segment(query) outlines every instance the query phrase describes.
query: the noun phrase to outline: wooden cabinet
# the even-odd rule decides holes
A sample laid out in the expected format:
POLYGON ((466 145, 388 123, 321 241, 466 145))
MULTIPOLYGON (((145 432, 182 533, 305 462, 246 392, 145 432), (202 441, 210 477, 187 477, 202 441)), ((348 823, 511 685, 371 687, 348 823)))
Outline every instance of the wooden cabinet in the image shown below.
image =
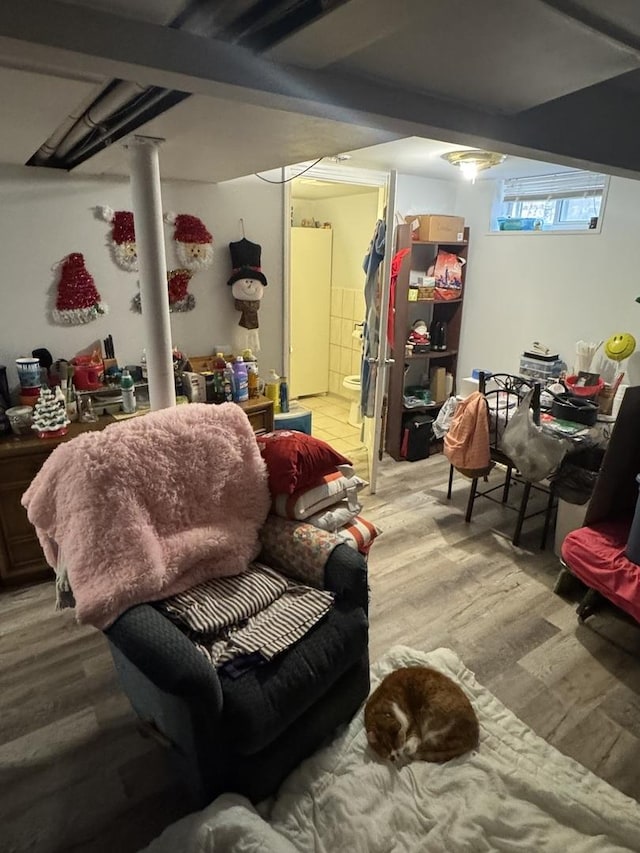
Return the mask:
POLYGON ((260 434, 273 431, 274 425, 274 404, 272 400, 263 396, 258 397, 238 404, 246 413, 253 430, 256 434, 260 434))
MULTIPOLYGON (((13 586, 51 578, 53 573, 46 563, 34 530, 21 503, 21 497, 54 448, 88 430, 100 429, 116 421, 110 417, 104 417, 94 424, 70 424, 68 433, 64 437, 52 439, 41 439, 34 437, 12 437, 0 441, 0 586, 13 586)), ((274 402, 264 396, 239 404, 246 412, 254 432, 258 434, 274 430, 274 402)))
POLYGON ((0 585, 15 585, 52 578, 52 570, 46 563, 34 530, 20 501, 23 494, 54 448, 84 432, 94 429, 101 429, 114 419, 105 417, 95 424, 71 424, 68 433, 62 438, 42 439, 34 437, 12 437, 0 441, 0 585))
POLYGON ((445 243, 411 241, 410 225, 399 225, 396 230, 397 243, 396 250, 408 249, 398 274, 395 291, 395 311, 393 321, 394 345, 390 353, 395 362, 390 366, 387 402, 385 444, 386 451, 396 460, 400 460, 403 428, 405 421, 414 414, 428 414, 435 418, 443 402, 409 408, 404 405, 405 389, 411 386, 428 386, 431 369, 436 366, 445 368, 455 379, 465 290, 466 262, 462 269, 462 289, 460 298, 449 301, 428 300, 409 302, 410 270, 426 272, 435 261, 439 250, 453 252, 466 261, 469 242, 469 228, 465 229, 463 242, 445 243), (431 351, 427 353, 407 355, 405 349, 408 334, 414 322, 419 318, 424 319, 429 327, 434 320, 446 324, 447 349, 443 351, 431 351))

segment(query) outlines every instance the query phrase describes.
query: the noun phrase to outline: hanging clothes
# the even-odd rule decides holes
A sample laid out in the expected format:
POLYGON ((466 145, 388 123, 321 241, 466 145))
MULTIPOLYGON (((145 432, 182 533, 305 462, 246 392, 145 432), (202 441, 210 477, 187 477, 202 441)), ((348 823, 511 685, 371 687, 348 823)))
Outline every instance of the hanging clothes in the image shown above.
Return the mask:
POLYGON ((384 220, 377 220, 373 236, 367 253, 364 259, 363 266, 366 276, 364 289, 365 301, 365 319, 363 331, 363 353, 361 365, 361 400, 360 407, 362 416, 369 417, 373 416, 375 386, 377 374, 377 365, 369 362, 369 358, 377 358, 379 349, 379 312, 378 271, 385 254, 386 226, 384 220))
POLYGON ((391 265, 390 290, 389 309, 387 321, 387 337, 390 347, 394 348, 395 328, 395 299, 397 282, 398 276, 404 259, 411 251, 410 247, 397 251, 393 258, 391 265))

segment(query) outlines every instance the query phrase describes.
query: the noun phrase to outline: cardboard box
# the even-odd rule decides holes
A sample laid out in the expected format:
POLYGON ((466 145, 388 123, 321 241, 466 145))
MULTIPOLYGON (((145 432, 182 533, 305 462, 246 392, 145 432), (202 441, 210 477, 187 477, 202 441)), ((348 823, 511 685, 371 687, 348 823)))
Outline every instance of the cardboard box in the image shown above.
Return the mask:
POLYGON ((465 221, 463 217, 444 215, 421 214, 405 217, 405 221, 411 226, 412 239, 422 241, 448 243, 461 242, 464 238, 464 229, 465 221))
POLYGON ((435 367, 430 369, 430 391, 433 402, 438 403, 444 402, 447 398, 446 391, 446 371, 445 367, 435 367))

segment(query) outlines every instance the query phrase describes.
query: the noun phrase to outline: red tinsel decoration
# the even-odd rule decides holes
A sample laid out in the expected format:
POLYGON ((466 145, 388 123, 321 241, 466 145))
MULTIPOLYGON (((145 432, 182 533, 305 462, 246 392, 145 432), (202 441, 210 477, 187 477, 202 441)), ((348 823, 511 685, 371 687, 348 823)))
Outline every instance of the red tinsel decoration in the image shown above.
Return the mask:
POLYGON ((82 308, 90 308, 99 304, 101 300, 92 276, 86 269, 83 255, 79 253, 72 253, 63 262, 60 281, 57 292, 56 307, 59 311, 82 308))
POLYGON ((181 300, 187 297, 189 283, 191 279, 191 274, 186 270, 176 270, 168 272, 168 281, 169 303, 172 304, 181 300))

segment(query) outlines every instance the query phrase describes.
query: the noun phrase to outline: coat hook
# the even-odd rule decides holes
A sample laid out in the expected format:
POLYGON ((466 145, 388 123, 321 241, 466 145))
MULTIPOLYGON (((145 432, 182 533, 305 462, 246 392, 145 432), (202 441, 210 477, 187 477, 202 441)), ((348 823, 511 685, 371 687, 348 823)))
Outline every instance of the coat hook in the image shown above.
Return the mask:
POLYGON ((244 219, 242 218, 240 218, 240 220, 242 231, 243 238, 245 238, 245 232, 244 219))

